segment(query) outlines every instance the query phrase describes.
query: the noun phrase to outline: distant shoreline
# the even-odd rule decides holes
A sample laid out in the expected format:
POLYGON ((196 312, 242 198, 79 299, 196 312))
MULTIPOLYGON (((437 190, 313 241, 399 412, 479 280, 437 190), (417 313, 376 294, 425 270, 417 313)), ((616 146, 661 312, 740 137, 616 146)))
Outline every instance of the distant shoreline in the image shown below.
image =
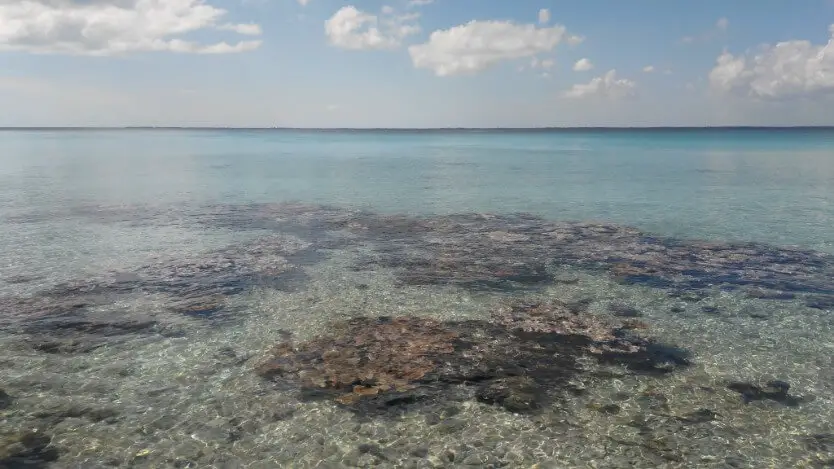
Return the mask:
POLYGON ((651 131, 655 132, 672 131, 676 132, 687 131, 695 132, 734 131, 795 131, 799 130, 812 131, 829 131, 834 130, 834 126, 724 126, 702 127, 680 126, 600 127, 535 127, 529 128, 497 127, 489 128, 467 127, 432 128, 338 128, 276 127, 214 127, 162 126, 158 127, 148 126, 128 126, 124 127, 0 127, 0 132, 7 131, 123 131, 127 130, 142 131, 239 131, 282 132, 381 133, 486 133, 585 132, 610 132, 651 131))

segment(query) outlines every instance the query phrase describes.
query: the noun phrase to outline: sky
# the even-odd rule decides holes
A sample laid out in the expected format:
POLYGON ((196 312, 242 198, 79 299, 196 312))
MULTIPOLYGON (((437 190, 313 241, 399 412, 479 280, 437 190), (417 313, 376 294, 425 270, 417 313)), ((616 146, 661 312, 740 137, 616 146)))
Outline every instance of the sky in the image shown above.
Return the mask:
POLYGON ((834 125, 834 0, 700 0, 632 1, 594 0, 117 0, 0 0, 0 126, 424 127, 657 126, 784 125, 834 125))

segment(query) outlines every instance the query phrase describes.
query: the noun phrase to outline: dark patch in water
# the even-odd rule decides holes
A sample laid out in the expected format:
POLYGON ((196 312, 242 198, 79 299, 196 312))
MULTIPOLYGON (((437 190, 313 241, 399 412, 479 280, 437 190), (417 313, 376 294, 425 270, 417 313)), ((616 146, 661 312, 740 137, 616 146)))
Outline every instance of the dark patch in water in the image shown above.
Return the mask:
POLYGON ((51 436, 39 432, 27 431, 16 434, 8 434, 0 433, 0 468, 7 469, 44 469, 59 458, 59 452, 51 443, 51 436))
POLYGON ((806 304, 808 307, 823 310, 834 310, 834 295, 824 295, 826 296, 811 297, 806 300, 806 304))
POLYGON ((727 385, 728 389, 732 390, 740 394, 745 403, 749 403, 754 401, 769 400, 774 401, 789 407, 795 407, 810 399, 806 397, 798 397, 789 394, 790 385, 786 382, 778 380, 768 381, 764 386, 743 382, 733 382, 727 385))
POLYGON ((403 317, 356 318, 332 325, 330 334, 297 344, 286 342, 280 343, 256 369, 265 378, 299 384, 303 399, 329 398, 362 415, 389 412, 392 408, 418 403, 428 405, 468 398, 469 393, 456 385, 476 386, 475 397, 481 401, 498 404, 514 412, 536 411, 564 392, 570 393, 570 378, 587 371, 580 363, 582 357, 594 358, 601 365, 623 366, 635 373, 664 374, 689 365, 688 354, 684 351, 629 334, 621 334, 616 326, 583 311, 572 310, 562 303, 519 300, 496 312, 492 322, 485 321, 439 322, 425 318, 403 317))

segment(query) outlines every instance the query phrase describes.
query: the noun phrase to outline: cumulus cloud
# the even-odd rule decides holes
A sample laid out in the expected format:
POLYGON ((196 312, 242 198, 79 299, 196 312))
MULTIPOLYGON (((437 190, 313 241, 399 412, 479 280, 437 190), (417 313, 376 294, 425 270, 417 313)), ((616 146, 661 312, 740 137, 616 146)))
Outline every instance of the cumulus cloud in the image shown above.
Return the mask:
POLYGON ((543 25, 549 23, 551 17, 549 9, 540 9, 538 13, 538 19, 539 23, 543 25))
POLYGON ((540 53, 550 51, 564 40, 566 32, 564 27, 559 25, 539 28, 531 24, 518 24, 508 21, 473 21, 445 30, 434 31, 426 43, 410 46, 409 51, 414 67, 432 70, 438 76, 446 76, 480 72, 502 61, 532 57, 540 53))
POLYGON ((202 30, 221 29, 247 35, 260 35, 260 26, 253 24, 217 24, 226 15, 226 11, 208 4, 203 0, 21 0, 0 3, 0 49, 38 53, 57 53, 102 56, 144 51, 161 51, 211 54, 241 52, 256 49, 262 41, 242 41, 231 44, 225 42, 203 43, 182 39, 184 35, 202 30))
POLYGON ((338 10, 332 17, 325 21, 325 33, 330 43, 335 46, 346 49, 358 50, 367 49, 392 49, 400 46, 403 39, 420 31, 419 26, 412 22, 418 18, 418 14, 396 16, 392 7, 383 7, 382 11, 383 17, 361 11, 352 6, 346 6, 338 10))
POLYGON ((587 84, 576 84, 564 94, 565 97, 577 99, 591 97, 605 97, 615 99, 631 96, 634 94, 636 83, 627 79, 617 79, 615 70, 611 70, 603 76, 594 78, 587 84))
POLYGON ((590 60, 586 58, 582 58, 575 63, 573 67, 573 71, 587 71, 593 69, 594 66, 590 60))
POLYGON ((651 65, 650 65, 643 67, 642 71, 646 73, 651 73, 655 71, 655 67, 651 65))
POLYGON ((808 97, 829 94, 834 94, 834 24, 829 29, 830 37, 826 45, 815 45, 806 40, 792 40, 778 43, 773 46, 764 46, 758 53, 735 56, 726 51, 717 58, 716 65, 709 74, 710 85, 713 89, 725 92, 732 92, 764 99, 779 99, 795 97, 808 97))

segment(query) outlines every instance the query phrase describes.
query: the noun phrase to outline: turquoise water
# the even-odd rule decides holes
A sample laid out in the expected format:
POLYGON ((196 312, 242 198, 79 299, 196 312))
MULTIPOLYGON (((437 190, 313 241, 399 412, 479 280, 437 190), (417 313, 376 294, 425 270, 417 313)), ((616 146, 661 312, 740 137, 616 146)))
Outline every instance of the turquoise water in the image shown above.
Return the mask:
POLYGON ((722 130, 718 131, 658 131, 492 133, 320 132, 262 131, 192 131, 4 132, 0 137, 0 200, 5 211, 50 210, 81 204, 177 204, 270 202, 292 200, 365 207, 388 212, 430 213, 526 211, 551 218, 610 220, 673 236, 762 241, 834 251, 832 189, 834 185, 834 130, 722 130))
MULTIPOLYGON (((118 130, 0 130, 0 425, 0 467, 559 467, 824 467, 834 461, 834 360, 834 129, 716 129, 710 130, 444 131, 118 130), (453 346, 441 354, 448 367, 415 380, 395 406, 377 380, 360 385, 370 396, 311 396, 303 377, 320 372, 301 355, 292 359, 305 370, 266 380, 261 372, 274 344, 290 340, 299 351, 331 346, 332 333, 386 337, 386 320, 352 329, 339 321, 394 316, 418 323, 391 344, 431 341, 447 332, 478 342, 479 356, 453 346), (537 401, 534 412, 501 395, 504 385, 537 401), (489 364, 478 379, 460 378, 473 360, 489 364), (519 362, 536 389, 513 388, 519 362), (626 329, 638 331, 649 343, 621 336, 626 329), (553 357, 576 358, 576 370, 553 357), (514 359, 501 352, 518 348, 514 359)), ((425 355, 385 358, 413 369, 425 355)))

